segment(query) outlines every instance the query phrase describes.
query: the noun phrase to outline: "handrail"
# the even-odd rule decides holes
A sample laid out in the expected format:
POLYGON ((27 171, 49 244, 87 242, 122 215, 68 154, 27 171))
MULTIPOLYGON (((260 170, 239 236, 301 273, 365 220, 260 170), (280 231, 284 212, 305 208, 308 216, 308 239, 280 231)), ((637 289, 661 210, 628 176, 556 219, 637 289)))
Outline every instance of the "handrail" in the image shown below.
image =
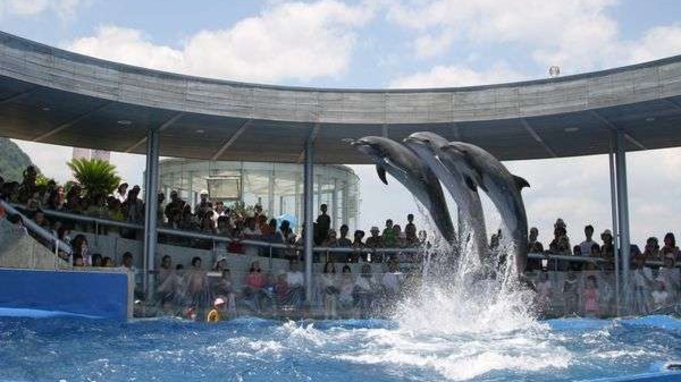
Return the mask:
MULTIPOLYGON (((158 232, 163 234, 187 238, 208 240, 227 243, 236 242, 247 245, 252 245, 269 249, 285 249, 298 251, 303 250, 303 246, 295 244, 272 243, 267 241, 248 239, 240 240, 225 236, 159 227, 158 232)), ((144 230, 144 225, 87 216, 72 214, 59 211, 43 209, 44 215, 88 223, 129 229, 144 230)), ((400 248, 379 248, 363 247, 359 248, 349 247, 318 247, 313 247, 313 252, 352 253, 373 254, 420 253, 424 252, 424 247, 400 248)), ((528 253, 528 259, 541 259, 575 262, 607 263, 612 261, 599 257, 552 254, 546 251, 542 253, 528 253)), ((3 205, 10 211, 17 211, 3 200, 3 205)), ((647 261, 646 264, 657 265, 664 264, 658 261, 647 261)), ((15 205, 18 209, 29 210, 25 206, 15 205)), ((28 221, 40 230, 45 231, 31 221, 28 221)))
POLYGON ((61 240, 55 235, 41 227, 32 220, 28 218, 11 205, 4 200, 0 200, 0 205, 5 208, 7 212, 21 216, 24 226, 36 234, 49 242, 55 243, 55 249, 67 253, 65 254, 71 255, 73 251, 70 245, 66 243, 61 240))

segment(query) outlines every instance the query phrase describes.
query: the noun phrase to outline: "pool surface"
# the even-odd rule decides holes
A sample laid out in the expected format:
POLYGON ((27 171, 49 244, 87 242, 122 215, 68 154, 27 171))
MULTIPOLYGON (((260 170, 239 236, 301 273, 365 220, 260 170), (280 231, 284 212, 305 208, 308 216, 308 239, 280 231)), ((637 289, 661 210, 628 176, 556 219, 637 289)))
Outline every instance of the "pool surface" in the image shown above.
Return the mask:
POLYGON ((60 315, 33 317, 8 316, 0 317, 0 381, 129 381, 273 381, 465 381, 576 381, 641 375, 675 378, 650 380, 681 380, 681 376, 658 372, 664 362, 681 359, 681 320, 666 316, 611 320, 567 319, 531 322, 524 328, 498 325, 498 329, 472 332, 462 325, 461 330, 446 328, 425 329, 407 319, 402 322, 391 320, 361 320, 284 322, 245 317, 212 325, 165 318, 124 322, 60 315))

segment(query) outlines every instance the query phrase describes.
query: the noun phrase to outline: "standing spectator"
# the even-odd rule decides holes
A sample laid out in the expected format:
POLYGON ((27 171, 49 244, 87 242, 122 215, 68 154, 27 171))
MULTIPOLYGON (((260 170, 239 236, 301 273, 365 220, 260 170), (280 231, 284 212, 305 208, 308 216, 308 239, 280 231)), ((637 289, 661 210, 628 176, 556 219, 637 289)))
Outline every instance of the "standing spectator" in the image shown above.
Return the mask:
POLYGON ((212 209, 212 204, 209 199, 209 194, 207 190, 204 189, 200 191, 200 200, 198 204, 196 205, 195 210, 195 215, 202 217, 208 210, 212 209))
POLYGON ((664 256, 664 264, 658 271, 658 280, 661 280, 665 285, 665 289, 669 295, 670 299, 674 301, 680 297, 681 289, 681 269, 675 267, 675 258, 673 254, 670 253, 664 256))
MULTIPOLYGON (((122 206, 123 215, 126 222, 136 224, 144 224, 144 203, 138 197, 140 191, 140 187, 136 185, 128 192, 126 201, 122 206)), ((134 230, 124 230, 123 237, 130 239, 135 239, 136 235, 134 230)))
POLYGON ((601 255, 606 261, 610 262, 614 261, 615 250, 613 240, 612 232, 608 229, 607 229, 601 234, 601 238, 604 244, 601 247, 601 255))
POLYGON ((411 246, 414 245, 417 240, 417 229, 414 223, 413 224, 414 219, 414 215, 412 214, 408 214, 407 217, 407 222, 409 222, 405 225, 404 232, 406 236, 407 244, 411 246))
POLYGON ((337 315, 336 309, 337 303, 337 298, 339 291, 337 285, 335 264, 331 261, 327 261, 325 265, 322 273, 319 278, 319 288, 321 291, 323 297, 324 307, 324 315, 325 319, 334 319, 337 315))
MULTIPOLYGON (((381 248, 385 248, 385 244, 382 237, 379 234, 379 227, 373 226, 370 231, 371 235, 365 242, 366 247, 371 249, 375 251, 376 250, 381 248)), ((383 253, 376 253, 376 256, 373 260, 370 253, 365 260, 369 262, 373 261, 376 262, 380 262, 383 253)))
POLYGON ((649 237, 646 242, 646 245, 643 253, 649 261, 661 261, 664 259, 661 255, 657 237, 649 237))
POLYGON ((661 256, 663 257, 670 253, 674 255, 676 261, 681 260, 681 253, 678 248, 675 244, 675 237, 673 233, 670 232, 665 235, 664 240, 664 245, 661 250, 661 256))
POLYGON ((395 247, 397 243, 396 238, 395 232, 393 226, 393 222, 391 219, 387 219, 385 223, 385 227, 382 233, 383 243, 386 248, 391 248, 395 247))
POLYGON ((555 254, 570 254, 572 250, 566 230, 566 225, 562 219, 559 217, 554 225, 554 238, 549 247, 550 251, 555 254))
POLYGON ((594 229, 592 225, 587 225, 584 229, 586 239, 582 242, 580 244, 581 256, 592 256, 591 251, 592 246, 597 243, 591 239, 594 233, 594 229))
POLYGON ((289 291, 290 298, 290 302, 297 308, 301 308, 304 301, 305 294, 304 287, 304 282, 305 282, 303 273, 300 270, 300 265, 297 259, 293 259, 289 261, 289 270, 286 275, 286 279, 289 291))
POLYGON ((564 281, 562 291, 564 302, 565 314, 568 315, 573 314, 577 314, 579 309, 578 308, 579 295, 578 290, 578 278, 571 266, 568 269, 567 275, 564 281))
POLYGON ((343 224, 340 229, 340 237, 338 240, 338 247, 342 247, 347 248, 352 246, 353 242, 349 239, 347 237, 349 231, 349 227, 345 224, 343 224))
POLYGON ((321 212, 316 221, 317 224, 315 238, 315 245, 321 245, 327 235, 330 228, 331 222, 329 215, 327 213, 327 204, 321 204, 320 209, 321 212))
MULTIPOLYGON (((528 245, 528 249, 529 253, 536 253, 540 254, 544 252, 543 244, 537 240, 538 236, 538 230, 536 227, 532 227, 529 232, 528 245)), ((528 259, 527 267, 527 271, 538 270, 542 268, 541 261, 543 260, 537 259, 528 259)))
POLYGON ((634 268, 632 272, 634 295, 633 307, 634 313, 641 314, 646 314, 650 313, 650 289, 654 282, 652 270, 645 265, 646 258, 641 254, 634 257, 634 268))
POLYGON ((181 215, 185 204, 183 200, 179 198, 177 190, 172 190, 170 194, 170 201, 166 205, 164 211, 168 222, 171 222, 173 220, 173 216, 177 213, 181 215))
POLYGON ((121 183, 117 188, 113 195, 121 204, 125 202, 127 200, 127 196, 128 188, 129 187, 128 183, 121 183))
POLYGON ((651 294, 653 301, 653 309, 656 310, 662 308, 668 304, 668 301, 671 301, 669 294, 666 290, 666 284, 661 280, 657 280, 655 286, 655 290, 651 294))
POLYGON ((361 257, 365 262, 366 260, 362 251, 362 249, 365 248, 365 244, 362 241, 365 234, 363 230, 356 230, 354 233, 354 240, 351 247, 355 250, 350 256, 349 262, 358 262, 361 257))
POLYGON ((586 282, 586 286, 584 292, 584 310, 585 316, 590 317, 597 317, 600 315, 599 302, 599 293, 598 289, 597 280, 594 275, 588 275, 586 282))
POLYGON ((539 313, 545 316, 550 310, 552 295, 552 285, 551 281, 548 276, 548 272, 542 271, 539 275, 539 280, 536 285, 537 293, 537 306, 539 313))

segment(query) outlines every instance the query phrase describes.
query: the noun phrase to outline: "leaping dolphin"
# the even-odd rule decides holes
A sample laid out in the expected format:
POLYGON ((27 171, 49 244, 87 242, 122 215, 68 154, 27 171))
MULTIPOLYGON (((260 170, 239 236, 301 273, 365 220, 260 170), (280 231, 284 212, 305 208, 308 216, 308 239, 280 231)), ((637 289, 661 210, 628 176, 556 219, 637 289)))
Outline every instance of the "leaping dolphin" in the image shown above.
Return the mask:
POLYGON ((452 163, 474 182, 466 185, 474 189, 475 184, 486 192, 500 213, 505 231, 502 235, 511 241, 511 252, 515 259, 516 268, 519 275, 523 274, 527 263, 528 243, 527 217, 520 190, 524 187, 529 187, 529 183, 525 179, 511 174, 502 163, 484 149, 474 145, 461 142, 451 142, 441 148, 441 156, 448 158, 441 163, 452 163))
POLYGON ((456 235, 440 183, 435 175, 411 150, 396 142, 387 138, 375 136, 366 136, 355 141, 351 144, 362 152, 371 157, 375 164, 379 177, 384 184, 388 184, 386 177, 387 172, 405 186, 429 212, 441 235, 452 245, 456 243, 456 235))
POLYGON ((447 155, 441 156, 440 148, 450 143, 446 139, 432 132, 418 132, 412 134, 404 140, 405 145, 413 151, 435 174, 449 192, 456 203, 463 219, 467 241, 462 234, 461 242, 462 246, 470 243, 470 250, 477 255, 484 262, 489 253, 484 215, 480 198, 475 187, 468 187, 472 180, 460 170, 456 163, 449 163, 445 164, 441 161, 449 159, 447 155))

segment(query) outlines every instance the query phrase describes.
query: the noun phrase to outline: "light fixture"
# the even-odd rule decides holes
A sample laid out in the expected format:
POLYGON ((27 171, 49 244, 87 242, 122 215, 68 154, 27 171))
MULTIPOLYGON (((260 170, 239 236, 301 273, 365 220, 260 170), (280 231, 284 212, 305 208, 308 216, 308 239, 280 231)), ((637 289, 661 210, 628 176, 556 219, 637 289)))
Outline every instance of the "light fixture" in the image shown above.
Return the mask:
POLYGON ((128 120, 118 120, 117 123, 122 126, 130 126, 132 123, 132 121, 128 120))
POLYGON ((651 122, 655 121, 655 117, 654 117, 650 116, 652 117, 648 117, 644 120, 647 122, 651 122))
POLYGON ((580 128, 578 127, 568 127, 564 129, 565 132, 570 133, 576 132, 580 130, 580 128))
POLYGON ((197 129, 196 132, 198 134, 202 134, 206 132, 202 129, 197 129))
POLYGON ((42 107, 42 110, 45 111, 49 111, 52 109, 49 107, 42 107))

